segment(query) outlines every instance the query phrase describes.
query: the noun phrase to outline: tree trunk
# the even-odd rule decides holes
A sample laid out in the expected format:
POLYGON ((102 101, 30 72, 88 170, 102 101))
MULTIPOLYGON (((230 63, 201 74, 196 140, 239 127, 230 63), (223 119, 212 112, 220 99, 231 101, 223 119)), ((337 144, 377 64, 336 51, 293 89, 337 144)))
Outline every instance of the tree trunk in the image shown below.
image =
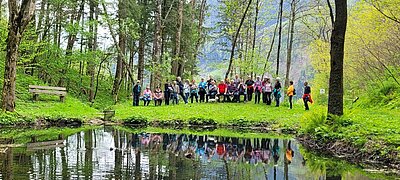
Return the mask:
POLYGON ((259 9, 259 0, 256 1, 255 14, 255 19, 253 29, 254 32, 253 33, 252 51, 251 58, 251 66, 252 72, 251 70, 251 75, 253 75, 254 69, 254 56, 256 40, 257 30, 257 25, 259 9))
POLYGON ((97 0, 90 0, 89 4, 90 8, 89 13, 89 21, 91 22, 89 25, 89 31, 90 35, 89 40, 88 47, 92 57, 89 61, 88 64, 88 74, 90 77, 89 93, 88 94, 89 98, 88 99, 89 102, 93 102, 94 98, 95 90, 94 90, 95 70, 95 59, 97 59, 94 52, 96 51, 97 47, 97 23, 93 23, 93 21, 97 21, 98 19, 98 5, 97 0))
POLYGON ((9 20, 7 44, 7 49, 5 65, 4 78, 3 88, 2 95, 2 107, 3 111, 8 111, 13 112, 15 109, 15 101, 16 79, 16 70, 18 55, 18 50, 21 39, 24 31, 32 18, 34 14, 35 8, 35 0, 24 0, 21 4, 19 10, 17 0, 8 0, 9 12, 9 20))
MULTIPOLYGON (((155 22, 156 25, 154 34, 153 49, 152 59, 153 61, 153 67, 158 67, 155 65, 160 64, 161 53, 161 49, 162 27, 161 17, 162 13, 162 1, 160 0, 156 0, 155 22)), ((160 69, 156 68, 154 68, 152 74, 151 85, 151 89, 152 89, 160 83, 161 83, 161 78, 160 69)))
MULTIPOLYGON (((206 6, 206 0, 202 0, 201 2, 200 9, 199 18, 199 22, 197 30, 198 35, 196 44, 195 45, 195 52, 193 56, 193 59, 195 63, 198 55, 199 49, 203 39, 203 31, 202 33, 204 19, 206 6)), ((191 69, 191 75, 194 76, 195 67, 194 65, 191 69)))
POLYGON ((341 116, 343 113, 343 92, 344 94, 343 85, 343 70, 344 48, 345 36, 347 24, 347 0, 335 0, 335 17, 333 25, 333 29, 331 39, 331 47, 330 54, 331 58, 330 62, 331 68, 330 72, 329 89, 328 114, 341 116))
POLYGON ((279 74, 280 56, 280 52, 282 39, 282 28, 283 12, 283 0, 280 0, 280 4, 279 19, 279 27, 278 40, 279 38, 278 43, 277 56, 277 60, 276 75, 277 77, 279 74))
MULTIPOLYGON (((147 23, 147 11, 146 10, 141 14, 140 31, 139 47, 138 48, 139 52, 138 57, 138 74, 137 78, 143 83, 144 64, 145 53, 146 35, 147 27, 146 29, 147 23)), ((147 0, 144 0, 142 1, 144 9, 147 5, 147 0)))
POLYGON ((227 79, 231 70, 232 62, 234 57, 234 53, 236 45, 236 42, 240 32, 240 30, 242 26, 244 21, 249 8, 251 4, 252 0, 249 0, 249 2, 243 15, 238 28, 236 32, 235 37, 234 36, 231 52, 230 59, 227 71, 225 75, 225 79, 227 79))
POLYGON ((292 59, 292 51, 293 44, 294 30, 296 14, 296 6, 297 0, 292 0, 291 5, 291 16, 289 29, 290 33, 288 34, 289 40, 287 52, 287 61, 285 83, 285 87, 288 87, 289 85, 290 71, 292 59))
POLYGON ((117 58, 117 63, 115 77, 113 87, 113 97, 115 102, 119 101, 118 100, 118 96, 120 89, 120 85, 122 80, 123 72, 123 62, 122 55, 125 55, 125 43, 126 39, 125 32, 125 26, 124 22, 126 17, 126 13, 125 10, 126 4, 124 0, 119 0, 118 7, 118 15, 119 19, 118 20, 119 24, 119 28, 118 45, 121 51, 117 58))
POLYGON ((182 59, 181 58, 181 37, 183 22, 183 10, 184 0, 179 0, 178 9, 178 20, 176 32, 175 46, 175 50, 174 57, 172 65, 172 74, 176 76, 180 76, 182 74, 179 74, 179 67, 181 64, 182 59))

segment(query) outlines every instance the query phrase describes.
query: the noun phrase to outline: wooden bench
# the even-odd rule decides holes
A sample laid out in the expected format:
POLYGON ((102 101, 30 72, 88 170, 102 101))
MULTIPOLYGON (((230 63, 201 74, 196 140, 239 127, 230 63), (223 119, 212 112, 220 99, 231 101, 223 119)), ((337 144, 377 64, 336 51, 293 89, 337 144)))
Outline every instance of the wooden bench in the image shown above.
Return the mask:
POLYGON ((66 89, 65 87, 57 87, 43 86, 29 85, 29 92, 33 94, 33 100, 36 101, 38 100, 39 94, 45 94, 56 95, 60 97, 60 101, 63 102, 64 102, 65 98, 67 94, 66 89))

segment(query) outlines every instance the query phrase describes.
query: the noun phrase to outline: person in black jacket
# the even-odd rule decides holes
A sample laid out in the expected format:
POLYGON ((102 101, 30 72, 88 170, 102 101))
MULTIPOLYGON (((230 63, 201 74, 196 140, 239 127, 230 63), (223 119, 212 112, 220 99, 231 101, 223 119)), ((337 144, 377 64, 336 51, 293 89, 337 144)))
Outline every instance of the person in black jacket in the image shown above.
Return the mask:
POLYGON ((248 101, 252 101, 252 97, 254 92, 254 86, 253 86, 255 82, 252 80, 251 76, 248 76, 248 78, 245 82, 246 86, 247 86, 246 91, 247 89, 247 99, 248 101))
POLYGON ((171 92, 170 92, 169 88, 171 85, 168 81, 167 79, 166 82, 164 85, 164 93, 165 105, 169 105, 169 101, 170 95, 171 92))
POLYGON ((140 80, 137 80, 137 82, 133 88, 133 93, 132 91, 133 97, 133 106, 139 106, 139 101, 141 90, 140 80))

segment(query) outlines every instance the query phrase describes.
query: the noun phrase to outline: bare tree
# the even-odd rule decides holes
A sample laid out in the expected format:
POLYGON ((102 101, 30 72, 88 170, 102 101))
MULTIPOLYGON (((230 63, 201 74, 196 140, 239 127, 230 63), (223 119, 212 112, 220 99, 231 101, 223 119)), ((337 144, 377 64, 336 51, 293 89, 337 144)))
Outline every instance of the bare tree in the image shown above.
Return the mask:
POLYGON ((249 0, 248 4, 242 17, 238 28, 236 32, 232 43, 232 47, 230 55, 230 59, 227 71, 226 70, 225 79, 227 79, 228 78, 232 67, 233 57, 234 59, 234 53, 236 45, 237 40, 240 33, 241 28, 246 17, 246 15, 248 11, 250 6, 251 6, 252 0, 249 0))

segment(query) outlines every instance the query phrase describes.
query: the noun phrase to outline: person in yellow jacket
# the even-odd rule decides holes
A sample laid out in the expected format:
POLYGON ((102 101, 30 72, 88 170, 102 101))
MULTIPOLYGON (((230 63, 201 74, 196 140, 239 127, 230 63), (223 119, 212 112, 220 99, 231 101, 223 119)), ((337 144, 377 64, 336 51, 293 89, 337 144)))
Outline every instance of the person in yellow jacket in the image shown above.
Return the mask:
POLYGON ((293 97, 295 94, 295 90, 293 85, 293 81, 290 81, 290 85, 287 90, 287 95, 289 98, 290 109, 292 109, 293 104, 292 100, 293 102, 293 97))

